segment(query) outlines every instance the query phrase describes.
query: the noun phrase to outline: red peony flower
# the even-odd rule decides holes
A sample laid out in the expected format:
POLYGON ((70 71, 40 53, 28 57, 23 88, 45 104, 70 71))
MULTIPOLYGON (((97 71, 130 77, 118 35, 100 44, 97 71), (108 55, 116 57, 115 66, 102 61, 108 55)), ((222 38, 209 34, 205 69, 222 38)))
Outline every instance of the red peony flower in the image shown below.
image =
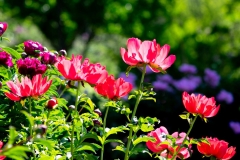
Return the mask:
MULTIPOLYGON (((6 157, 7 156, 0 156, 0 160, 4 160, 6 157)), ((4 142, 0 141, 0 149, 3 147, 3 143, 4 142)), ((1 149, 0 152, 2 151, 1 149)))
POLYGON ((112 75, 110 75, 105 81, 101 83, 96 85, 95 88, 96 92, 101 95, 108 98, 108 99, 115 100, 119 99, 120 97, 124 97, 126 95, 132 90, 132 86, 129 82, 125 82, 123 78, 118 78, 116 81, 112 75))
POLYGON ((21 83, 17 78, 15 84, 13 81, 9 81, 7 82, 7 86, 10 88, 11 92, 5 92, 5 95, 10 99, 14 101, 18 101, 27 97, 35 97, 35 98, 44 94, 49 88, 52 82, 52 80, 47 81, 47 77, 44 78, 43 79, 41 74, 40 74, 33 76, 32 80, 27 77, 22 77, 21 79, 21 83))
POLYGON ((230 146, 232 147, 228 147, 228 143, 222 140, 218 140, 217 138, 213 138, 209 137, 211 138, 206 138, 209 143, 209 144, 205 142, 200 142, 197 146, 198 151, 202 154, 203 154, 208 157, 209 156, 213 156, 218 160, 228 160, 232 158, 236 152, 235 149, 237 148, 230 146))
POLYGON ((5 22, 0 22, 0 37, 1 37, 8 27, 8 24, 5 22))
POLYGON ((0 64, 3 65, 10 67, 13 67, 13 64, 11 55, 4 51, 3 50, 2 52, 0 48, 0 64))
POLYGON ((182 99, 183 99, 183 103, 185 107, 188 111, 189 112, 193 114, 197 114, 201 116, 202 118, 206 118, 215 116, 218 112, 220 108, 220 105, 216 106, 216 102, 214 98, 215 97, 208 98, 199 94, 197 96, 193 94, 189 95, 187 92, 183 92, 182 99))
POLYGON ((72 58, 69 60, 64 57, 63 56, 58 58, 58 62, 55 65, 58 69, 61 74, 67 79, 69 80, 84 81, 90 84, 96 85, 97 84, 102 82, 106 78, 108 74, 105 68, 98 63, 94 64, 90 64, 88 59, 85 59, 82 64, 82 57, 83 56, 79 55, 75 57, 72 54, 72 58))
POLYGON ((18 72, 23 75, 30 75, 28 76, 32 77, 37 74, 44 74, 47 69, 47 66, 45 64, 41 64, 41 62, 36 58, 32 58, 26 57, 28 58, 22 59, 17 60, 17 62, 18 72))
POLYGON ((26 55, 37 57, 39 57, 40 53, 40 52, 44 51, 44 47, 38 42, 33 41, 31 40, 27 40, 29 41, 25 41, 24 44, 24 51, 28 54, 26 55))
POLYGON ((152 41, 146 41, 140 42, 142 41, 137 38, 129 38, 127 42, 127 45, 128 51, 122 47, 120 51, 122 58, 126 64, 133 66, 142 66, 142 64, 148 64, 152 70, 152 71, 156 72, 160 72, 159 67, 160 69, 165 70, 171 66, 174 62, 176 58, 176 56, 175 55, 171 55, 167 57, 170 47, 169 45, 165 45, 161 48, 159 44, 157 44, 155 39, 152 41))

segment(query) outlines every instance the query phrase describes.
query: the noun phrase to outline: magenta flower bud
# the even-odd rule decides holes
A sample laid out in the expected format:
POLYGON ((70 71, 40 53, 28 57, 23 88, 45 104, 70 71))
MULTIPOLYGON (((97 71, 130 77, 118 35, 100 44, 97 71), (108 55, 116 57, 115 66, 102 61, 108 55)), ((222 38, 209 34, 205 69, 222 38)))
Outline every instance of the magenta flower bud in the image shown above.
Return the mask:
POLYGON ((93 119, 93 122, 95 126, 100 126, 101 124, 101 122, 97 119, 93 119))
POLYGON ((55 109, 58 105, 58 102, 56 98, 51 98, 53 99, 48 100, 47 105, 46 105, 48 109, 53 110, 51 109, 55 109))
POLYGON ((70 105, 68 108, 71 110, 75 110, 75 106, 74 105, 70 105))
POLYGON ((47 66, 45 64, 41 64, 41 63, 38 59, 34 58, 32 58, 26 57, 28 58, 22 59, 17 60, 17 62, 18 72, 23 75, 28 75, 32 77, 37 74, 44 74, 47 69, 47 66))
POLYGON ((67 54, 66 50, 60 50, 59 53, 60 56, 67 56, 67 54))
POLYGON ((13 67, 13 64, 11 55, 4 51, 1 51, 0 49, 0 65, 4 65, 9 67, 13 67))
POLYGON ((6 30, 8 26, 9 25, 5 22, 0 22, 0 38, 6 30))
POLYGON ((44 135, 45 134, 47 130, 47 126, 42 124, 40 125, 38 125, 36 129, 36 133, 42 135, 44 135))
POLYGON ((43 51, 45 52, 41 52, 40 57, 41 55, 41 62, 44 64, 48 64, 53 65, 57 62, 56 55, 54 53, 50 52, 43 51))
POLYGON ((99 109, 95 109, 94 112, 98 114, 100 116, 102 116, 102 114, 100 110, 99 109))
POLYGON ((29 41, 25 41, 24 44, 24 50, 27 54, 31 56, 38 57, 40 54, 40 52, 44 51, 44 47, 38 42, 33 41, 31 40, 27 40, 29 41))

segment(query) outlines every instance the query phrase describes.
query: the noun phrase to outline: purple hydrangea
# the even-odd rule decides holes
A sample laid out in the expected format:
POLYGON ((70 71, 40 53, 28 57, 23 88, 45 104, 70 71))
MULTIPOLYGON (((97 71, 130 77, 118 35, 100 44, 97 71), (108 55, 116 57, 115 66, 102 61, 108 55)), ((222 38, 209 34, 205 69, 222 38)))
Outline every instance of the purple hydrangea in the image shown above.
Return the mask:
POLYGON ((234 99, 232 93, 229 92, 225 90, 221 90, 218 94, 216 98, 217 98, 218 101, 226 102, 227 104, 231 104, 232 103, 234 99))
POLYGON ((21 59, 17 60, 17 62, 18 72, 23 75, 28 75, 32 77, 37 74, 44 74, 47 69, 47 66, 45 64, 41 64, 41 63, 38 59, 34 58, 30 58, 28 57, 24 59, 21 59))
POLYGON ((48 64, 53 65, 57 62, 57 58, 55 54, 51 52, 45 51, 40 53, 41 58, 41 62, 44 64, 48 64))
POLYGON ((13 64, 11 55, 4 51, 3 50, 2 52, 0 48, 0 64, 3 65, 10 67, 13 67, 13 64))
POLYGON ((136 78, 137 78, 135 74, 131 73, 128 74, 128 78, 124 72, 123 72, 121 73, 120 73, 119 77, 123 78, 126 82, 128 82, 132 84, 133 88, 136 88, 136 83, 135 85, 136 78))
POLYGON ((24 51, 28 54, 26 55, 37 57, 40 55, 40 52, 44 51, 44 47, 38 42, 33 41, 31 40, 27 40, 29 41, 25 41, 24 44, 24 51))
POLYGON ((183 64, 179 67, 179 71, 183 73, 192 74, 196 74, 197 73, 197 69, 194 65, 183 63, 185 64, 183 64))
POLYGON ((214 87, 218 86, 218 85, 220 81, 220 77, 217 73, 217 72, 208 68, 205 69, 205 74, 204 79, 206 83, 212 87, 214 87))
POLYGON ((234 132, 236 134, 240 134, 240 122, 230 121, 232 122, 229 122, 230 129, 231 128, 234 132))
POLYGON ((188 77, 185 77, 177 81, 173 82, 173 85, 180 91, 184 91, 191 92, 195 90, 201 83, 201 78, 197 76, 192 76, 188 77))

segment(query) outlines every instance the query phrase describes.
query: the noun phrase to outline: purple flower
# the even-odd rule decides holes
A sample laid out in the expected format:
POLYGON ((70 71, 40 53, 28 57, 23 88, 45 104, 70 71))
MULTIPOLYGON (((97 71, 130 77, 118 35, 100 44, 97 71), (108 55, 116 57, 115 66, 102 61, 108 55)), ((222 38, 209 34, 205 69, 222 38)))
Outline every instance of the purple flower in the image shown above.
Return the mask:
POLYGON ((28 57, 24 59, 21 59, 17 60, 17 62, 18 72, 23 75, 28 75, 32 77, 37 74, 44 74, 47 69, 47 66, 43 64, 41 64, 41 63, 38 59, 34 58, 30 58, 28 57))
POLYGON ((54 53, 46 51, 40 53, 41 58, 41 62, 44 64, 47 64, 54 65, 57 61, 56 55, 54 53))
POLYGON ((157 80, 169 83, 172 83, 173 82, 173 78, 168 74, 163 74, 165 75, 159 75, 157 76, 157 80))
POLYGON ((9 67, 13 67, 13 64, 11 55, 4 51, 3 50, 2 52, 0 48, 0 62, 1 65, 5 65, 9 67))
POLYGON ((146 74, 148 74, 153 73, 153 72, 149 66, 147 64, 146 69, 146 74))
POLYGON ((204 79, 206 83, 212 87, 214 87, 218 86, 220 79, 220 77, 217 73, 217 72, 208 68, 205 69, 205 74, 204 79))
POLYGON ((183 73, 193 74, 197 73, 197 69, 194 65, 188 64, 184 63, 186 64, 182 64, 179 68, 179 71, 183 73))
POLYGON ((173 82, 173 84, 177 89, 181 91, 185 91, 190 92, 195 90, 201 83, 201 78, 197 76, 192 76, 190 77, 185 77, 177 81, 173 82))
POLYGON ((240 122, 230 121, 232 122, 229 122, 230 129, 231 128, 234 132, 236 134, 240 134, 240 122))
POLYGON ((169 84, 165 82, 161 81, 156 81, 152 83, 154 87, 154 89, 159 90, 171 91, 169 84))
POLYGON ((231 104, 232 103, 234 99, 232 93, 229 92, 225 90, 221 90, 218 94, 216 98, 217 98, 218 101, 222 101, 228 103, 226 104, 231 104))
POLYGON ((44 47, 38 42, 33 41, 31 40, 27 40, 29 41, 25 41, 24 44, 24 50, 27 54, 31 56, 38 57, 40 52, 44 51, 44 47))
POLYGON ((137 78, 135 74, 131 73, 128 74, 128 78, 124 72, 123 72, 121 73, 120 73, 119 77, 123 78, 126 82, 128 82, 132 84, 133 88, 136 88, 136 86, 135 82, 136 78, 137 78))

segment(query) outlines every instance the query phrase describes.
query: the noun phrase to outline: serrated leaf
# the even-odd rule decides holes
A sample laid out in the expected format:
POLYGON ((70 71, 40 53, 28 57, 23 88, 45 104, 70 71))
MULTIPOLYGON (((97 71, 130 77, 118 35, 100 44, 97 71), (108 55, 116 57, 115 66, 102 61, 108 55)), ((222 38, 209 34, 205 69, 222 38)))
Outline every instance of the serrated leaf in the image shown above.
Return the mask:
POLYGON ((119 143, 124 144, 121 140, 117 139, 107 139, 104 143, 104 145, 110 142, 115 142, 119 143))
POLYGON ((147 136, 141 136, 139 137, 135 140, 133 142, 134 147, 135 146, 140 143, 143 142, 151 141, 155 141, 155 138, 147 136))

